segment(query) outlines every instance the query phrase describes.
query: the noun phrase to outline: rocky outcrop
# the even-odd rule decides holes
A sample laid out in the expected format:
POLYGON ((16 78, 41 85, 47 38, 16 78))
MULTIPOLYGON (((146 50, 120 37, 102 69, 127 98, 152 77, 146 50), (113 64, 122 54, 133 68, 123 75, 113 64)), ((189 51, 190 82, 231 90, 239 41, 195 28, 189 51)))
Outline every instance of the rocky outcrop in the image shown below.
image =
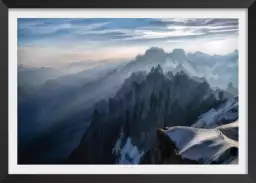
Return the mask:
POLYGON ((127 163, 138 163, 137 159, 142 156, 157 144, 156 129, 168 126, 178 126, 176 125, 191 126, 198 116, 223 102, 224 99, 220 100, 205 80, 191 77, 183 72, 179 72, 172 76, 164 74, 162 69, 159 64, 156 68, 153 67, 148 75, 142 73, 138 74, 133 74, 132 77, 126 80, 120 90, 117 92, 115 97, 109 99, 108 101, 99 103, 95 109, 91 124, 81 141, 79 147, 74 151, 70 157, 70 161, 76 163, 98 164, 127 163))

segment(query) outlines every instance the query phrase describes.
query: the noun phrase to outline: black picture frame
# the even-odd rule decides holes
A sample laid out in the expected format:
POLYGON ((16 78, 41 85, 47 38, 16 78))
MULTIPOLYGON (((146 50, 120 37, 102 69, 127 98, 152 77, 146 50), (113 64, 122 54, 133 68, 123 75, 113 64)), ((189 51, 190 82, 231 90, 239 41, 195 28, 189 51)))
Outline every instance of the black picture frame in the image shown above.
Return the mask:
MULTIPOLYGON (((256 5, 255 0, 172 0, 131 0, 127 1, 111 0, 87 0, 85 1, 79 0, 3 0, 0 4, 0 45, 0 67, 1 71, 0 84, 1 82, 0 99, 1 109, 0 114, 1 118, 0 123, 0 183, 18 182, 31 183, 39 183, 44 182, 51 183, 62 182, 60 183, 73 182, 78 183, 87 181, 92 182, 118 182, 122 181, 133 182, 162 182, 171 181, 178 182, 217 183, 227 182, 238 183, 244 182, 247 183, 251 183, 256 182, 256 157, 255 159, 256 150, 254 140, 256 138, 256 134, 254 131, 256 124, 254 115, 248 116, 248 175, 163 175, 16 175, 8 173, 8 111, 8 100, 8 8, 246 8, 248 12, 248 71, 253 69, 256 61, 254 53, 256 49, 255 39, 256 29, 254 25, 255 21, 254 19, 256 10, 256 5), (250 67, 249 66, 249 60, 251 60, 250 67)), ((253 75, 255 72, 251 72, 250 78, 248 72, 248 87, 249 81, 254 84, 253 75)), ((250 100, 252 112, 252 104, 254 104, 255 98, 252 94, 250 100)), ((251 87, 251 93, 255 93, 254 87, 251 87)), ((247 111, 249 112, 249 97, 247 111)), ((248 95, 249 93, 249 86, 248 88, 248 95)))

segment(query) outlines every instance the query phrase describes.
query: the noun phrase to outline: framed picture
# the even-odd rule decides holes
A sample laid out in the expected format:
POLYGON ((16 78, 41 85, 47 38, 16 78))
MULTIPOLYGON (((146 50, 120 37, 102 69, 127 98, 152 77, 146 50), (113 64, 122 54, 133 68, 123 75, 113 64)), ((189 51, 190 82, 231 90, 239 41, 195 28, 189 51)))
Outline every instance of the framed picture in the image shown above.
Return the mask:
POLYGON ((2 83, 8 84, 8 94, 1 90, 2 113, 0 149, 0 182, 83 182, 87 180, 94 182, 101 181, 167 181, 174 178, 180 182, 192 181, 201 182, 254 182, 255 160, 253 122, 249 129, 248 106, 248 61, 254 59, 253 49, 255 40, 253 22, 253 10, 256 6, 253 0, 236 1, 188 0, 130 1, 124 2, 111 0, 87 1, 44 1, 4 0, 1 4, 1 62, 2 83))

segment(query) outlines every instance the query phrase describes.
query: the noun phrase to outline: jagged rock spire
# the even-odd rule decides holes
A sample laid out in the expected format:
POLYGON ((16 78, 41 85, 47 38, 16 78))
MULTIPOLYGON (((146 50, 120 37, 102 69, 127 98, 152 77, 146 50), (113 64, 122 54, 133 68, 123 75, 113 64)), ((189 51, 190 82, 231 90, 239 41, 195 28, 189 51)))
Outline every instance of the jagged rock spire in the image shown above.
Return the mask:
POLYGON ((159 63, 157 66, 158 67, 153 67, 151 68, 151 72, 149 73, 153 73, 157 72, 161 74, 163 74, 163 70, 161 66, 160 65, 159 63))

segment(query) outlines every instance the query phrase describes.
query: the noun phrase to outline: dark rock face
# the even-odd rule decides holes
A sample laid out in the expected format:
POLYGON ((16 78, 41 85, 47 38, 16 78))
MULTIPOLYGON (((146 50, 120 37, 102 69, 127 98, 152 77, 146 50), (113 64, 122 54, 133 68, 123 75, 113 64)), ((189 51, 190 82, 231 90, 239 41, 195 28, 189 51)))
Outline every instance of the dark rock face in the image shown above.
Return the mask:
POLYGON ((157 129, 157 139, 156 146, 151 149, 146 153, 145 153, 141 159, 140 164, 198 164, 200 163, 194 160, 191 160, 183 158, 179 155, 176 147, 174 142, 166 135, 165 134, 161 129, 157 129))
MULTIPOLYGON (((121 88, 116 94, 117 95, 106 102, 102 102, 96 105, 91 124, 84 136, 78 148, 70 156, 69 162, 77 164, 108 164, 119 163, 120 152, 113 153, 113 149, 119 139, 119 149, 124 148, 128 136, 131 140, 132 146, 136 147, 138 151, 144 154, 154 147, 158 145, 156 135, 156 129, 168 126, 188 126, 192 125, 199 115, 222 103, 224 99, 220 100, 206 81, 190 77, 183 72, 180 72, 175 75, 168 74, 164 75, 161 67, 159 65, 155 68, 152 68, 150 74, 140 73, 134 74, 126 80, 121 88)), ((165 160, 167 162, 173 160, 165 160)), ((145 160, 144 162, 149 162, 145 160)))

